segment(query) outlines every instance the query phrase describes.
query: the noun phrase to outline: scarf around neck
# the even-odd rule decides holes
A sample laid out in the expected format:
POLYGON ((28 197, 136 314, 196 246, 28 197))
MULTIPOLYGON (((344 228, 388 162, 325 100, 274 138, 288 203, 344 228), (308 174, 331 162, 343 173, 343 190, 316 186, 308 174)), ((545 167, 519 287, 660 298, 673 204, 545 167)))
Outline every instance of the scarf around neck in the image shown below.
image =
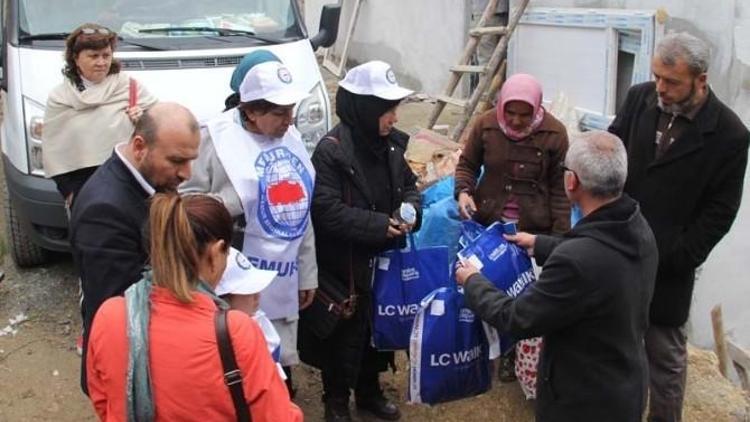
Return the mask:
MULTIPOLYGON (((150 269, 143 272, 143 278, 138 282, 130 286, 124 293, 125 298, 128 346, 128 365, 126 377, 126 409, 128 422, 149 422, 154 420, 155 410, 149 366, 149 328, 151 308, 150 295, 151 295, 153 274, 150 269)), ((208 295, 220 309, 229 310, 227 302, 217 296, 212 288, 205 281, 200 281, 196 288, 198 292, 208 295)))

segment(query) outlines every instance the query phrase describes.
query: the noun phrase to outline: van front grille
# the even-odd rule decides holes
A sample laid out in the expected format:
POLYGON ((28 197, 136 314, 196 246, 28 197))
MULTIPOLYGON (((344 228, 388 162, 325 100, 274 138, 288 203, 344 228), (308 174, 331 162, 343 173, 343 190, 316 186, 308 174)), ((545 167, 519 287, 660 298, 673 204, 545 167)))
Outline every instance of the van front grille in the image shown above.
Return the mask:
POLYGON ((220 57, 202 57, 171 59, 120 59, 123 70, 162 70, 167 69, 190 68, 230 67, 236 66, 242 58, 242 56, 224 56, 220 57))

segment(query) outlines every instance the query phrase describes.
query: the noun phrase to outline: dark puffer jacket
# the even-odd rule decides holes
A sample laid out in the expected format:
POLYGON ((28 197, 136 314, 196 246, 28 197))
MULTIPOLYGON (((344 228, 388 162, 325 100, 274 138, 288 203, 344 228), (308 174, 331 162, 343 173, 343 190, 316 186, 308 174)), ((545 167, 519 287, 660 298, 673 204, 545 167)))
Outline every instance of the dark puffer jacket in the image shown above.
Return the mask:
MULTIPOLYGON (((361 353, 369 331, 368 325, 371 299, 372 260, 379 252, 404 245, 405 238, 388 239, 386 235, 390 217, 402 202, 412 203, 416 209, 420 210, 420 196, 416 188, 416 178, 403 158, 408 140, 408 135, 395 129, 384 142, 388 142, 388 172, 390 176, 390 205, 387 210, 378 210, 375 204, 384 202, 373 197, 373 191, 383 192, 382 184, 387 181, 368 181, 364 176, 363 167, 355 157, 355 141, 348 126, 339 123, 318 145, 312 157, 312 161, 316 171, 316 183, 312 207, 312 217, 316 238, 316 250, 319 273, 319 286, 328 283, 340 283, 347 287, 351 276, 354 281, 359 299, 355 319, 361 323, 346 323, 347 333, 334 332, 333 338, 317 340, 308 328, 316 322, 301 312, 300 345, 301 358, 307 363, 320 367, 325 360, 331 359, 330 354, 341 352, 341 356, 334 357, 347 369, 349 379, 355 379, 361 353), (339 339, 346 343, 333 352, 329 344, 339 339)), ((415 231, 419 226, 422 217, 419 212, 415 231)))
POLYGON ((390 210, 375 210, 370 183, 386 183, 385 181, 371 182, 363 177, 360 164, 354 157, 353 140, 346 125, 338 125, 323 139, 313 155, 312 161, 316 171, 316 183, 312 208, 312 218, 316 235, 316 250, 319 268, 339 280, 345 281, 349 279, 349 265, 348 254, 350 245, 355 282, 360 293, 369 291, 372 269, 369 265, 370 259, 383 250, 399 246, 403 239, 390 240, 386 237, 389 218, 402 202, 410 202, 419 210, 420 196, 416 188, 416 177, 403 159, 409 135, 396 130, 389 136, 389 166, 392 190, 390 210), (345 198, 345 186, 349 190, 351 198, 345 198))

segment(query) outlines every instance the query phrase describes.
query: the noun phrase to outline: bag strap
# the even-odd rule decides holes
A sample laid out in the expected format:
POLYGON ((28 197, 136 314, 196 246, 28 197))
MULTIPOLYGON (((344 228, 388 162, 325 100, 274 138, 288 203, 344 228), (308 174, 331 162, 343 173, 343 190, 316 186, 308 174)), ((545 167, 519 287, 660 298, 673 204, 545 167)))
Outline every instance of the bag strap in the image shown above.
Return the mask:
MULTIPOLYGON (((355 297, 355 288, 353 268, 353 245, 350 241, 349 248, 349 294, 350 298, 355 297)), ((342 180, 343 187, 343 191, 345 203, 350 207, 352 207, 352 191, 351 184, 346 177, 342 180)), ((322 139, 327 139, 339 146, 341 144, 338 138, 328 135, 322 139)))
POLYGON ((137 105, 138 101, 138 85, 136 80, 130 77, 129 82, 129 96, 128 103, 129 107, 133 107, 137 105))
POLYGON ((227 326, 227 311, 219 308, 215 314, 215 324, 217 343, 224 373, 224 382, 229 388, 237 416, 237 422, 251 422, 252 418, 246 401, 242 382, 243 378, 237 364, 231 340, 227 326))

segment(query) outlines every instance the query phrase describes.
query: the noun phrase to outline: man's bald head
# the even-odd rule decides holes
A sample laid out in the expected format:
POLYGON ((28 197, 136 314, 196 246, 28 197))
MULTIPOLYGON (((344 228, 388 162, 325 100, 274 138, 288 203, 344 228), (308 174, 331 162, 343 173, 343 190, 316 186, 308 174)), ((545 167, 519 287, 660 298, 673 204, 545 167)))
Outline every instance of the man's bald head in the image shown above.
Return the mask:
POLYGON ((179 129, 184 130, 193 134, 198 133, 199 129, 198 122, 190 111, 185 107, 177 103, 165 102, 159 102, 144 112, 135 127, 133 137, 139 136, 151 146, 158 138, 160 128, 179 129))
POLYGON ((191 161, 197 157, 200 140, 199 126, 193 114, 184 106, 174 103, 164 103, 155 104, 143 114, 137 124, 128 149, 132 151, 133 163, 143 177, 158 191, 169 191, 176 190, 178 185, 188 179, 191 173, 191 161))

